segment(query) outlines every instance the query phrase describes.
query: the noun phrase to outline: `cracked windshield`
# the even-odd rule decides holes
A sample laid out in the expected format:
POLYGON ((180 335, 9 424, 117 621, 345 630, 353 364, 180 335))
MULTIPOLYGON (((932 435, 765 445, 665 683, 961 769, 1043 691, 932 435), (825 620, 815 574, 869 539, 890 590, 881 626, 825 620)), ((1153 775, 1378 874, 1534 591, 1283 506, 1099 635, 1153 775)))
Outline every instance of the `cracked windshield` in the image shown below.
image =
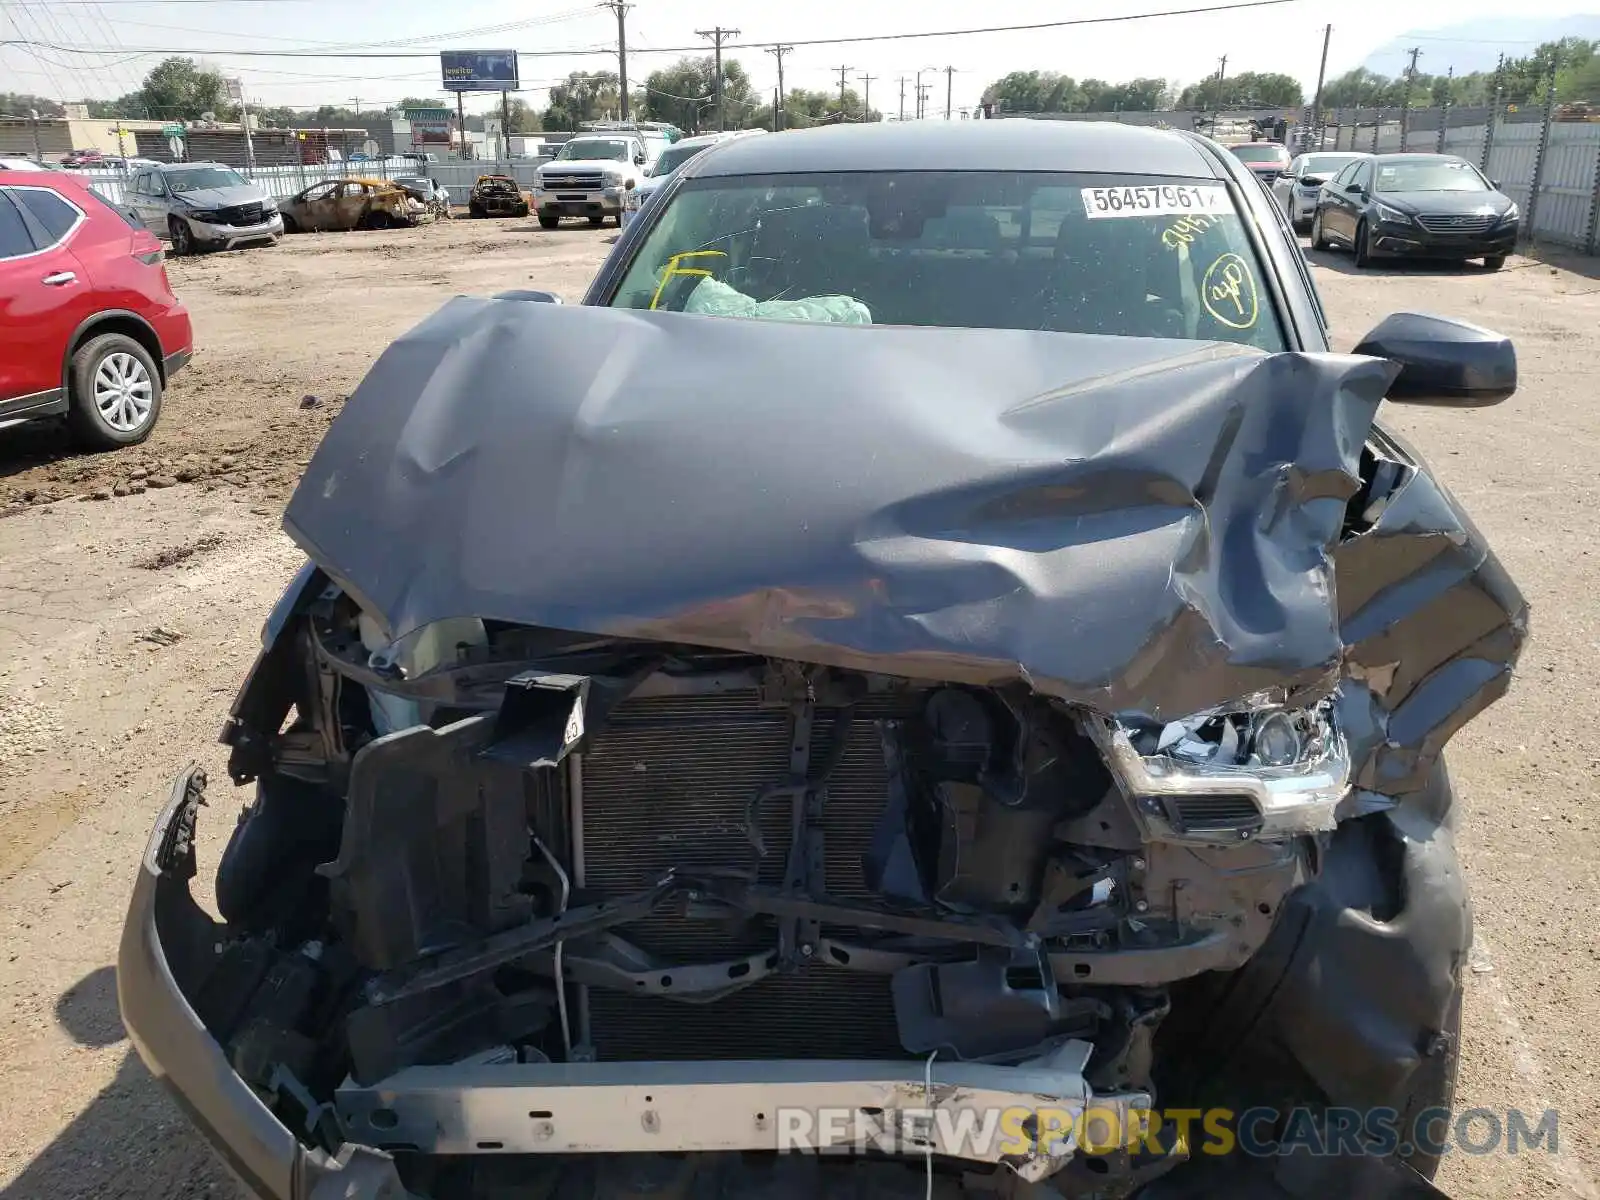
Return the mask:
POLYGON ((612 302, 615 307, 831 323, 1008 328, 1237 342, 1268 350, 1284 349, 1283 334, 1261 280, 1258 258, 1222 185, 1068 174, 948 172, 849 173, 735 179, 704 178, 688 182, 652 230, 612 302))

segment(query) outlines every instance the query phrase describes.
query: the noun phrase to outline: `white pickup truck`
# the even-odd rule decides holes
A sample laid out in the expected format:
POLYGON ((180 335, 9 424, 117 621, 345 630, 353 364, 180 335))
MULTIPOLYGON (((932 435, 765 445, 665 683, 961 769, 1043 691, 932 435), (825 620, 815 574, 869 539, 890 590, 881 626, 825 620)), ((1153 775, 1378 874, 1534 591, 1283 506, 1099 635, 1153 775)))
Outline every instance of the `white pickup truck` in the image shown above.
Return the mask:
POLYGON ((532 199, 541 228, 556 229, 562 217, 586 217, 592 227, 599 227, 607 217, 615 218, 620 226, 625 195, 640 184, 647 174, 648 154, 642 139, 632 134, 612 133, 577 136, 566 142, 552 161, 538 167, 532 199))

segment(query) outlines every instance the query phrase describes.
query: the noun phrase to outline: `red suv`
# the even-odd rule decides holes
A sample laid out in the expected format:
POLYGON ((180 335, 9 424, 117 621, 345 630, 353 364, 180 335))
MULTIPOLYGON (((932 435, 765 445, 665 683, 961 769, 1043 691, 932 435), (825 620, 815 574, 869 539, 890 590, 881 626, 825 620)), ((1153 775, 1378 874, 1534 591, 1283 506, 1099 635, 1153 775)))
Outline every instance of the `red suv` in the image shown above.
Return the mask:
POLYGON ((0 428, 23 420, 65 414, 76 440, 90 448, 112 448, 144 441, 156 423, 166 382, 193 354, 190 315, 171 290, 159 241, 140 224, 77 180, 46 171, 0 175, 0 428))

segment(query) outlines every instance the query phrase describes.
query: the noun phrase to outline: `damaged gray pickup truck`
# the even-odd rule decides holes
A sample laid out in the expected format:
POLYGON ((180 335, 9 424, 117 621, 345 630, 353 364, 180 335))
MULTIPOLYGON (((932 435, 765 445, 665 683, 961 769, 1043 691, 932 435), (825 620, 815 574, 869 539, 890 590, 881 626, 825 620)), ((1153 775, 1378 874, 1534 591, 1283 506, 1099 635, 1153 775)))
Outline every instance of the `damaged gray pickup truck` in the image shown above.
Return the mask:
POLYGON ((797 1197, 1430 1197, 1453 1094, 1469 913, 1454 845, 1445 743, 1507 688, 1528 627, 1525 603, 1457 504, 1411 448, 1374 421, 1382 402, 1491 405, 1515 391, 1515 352, 1499 335, 1442 318, 1400 313, 1335 355, 1306 264, 1277 208, 1232 156, 1188 134, 1079 123, 844 126, 723 143, 690 162, 618 242, 582 306, 458 297, 387 349, 331 427, 288 508, 284 526, 310 560, 265 623, 262 648, 223 729, 233 784, 255 788, 215 874, 216 919, 190 898, 206 778, 180 777, 146 848, 119 957, 121 1013, 141 1055, 251 1190, 274 1198, 797 1197))

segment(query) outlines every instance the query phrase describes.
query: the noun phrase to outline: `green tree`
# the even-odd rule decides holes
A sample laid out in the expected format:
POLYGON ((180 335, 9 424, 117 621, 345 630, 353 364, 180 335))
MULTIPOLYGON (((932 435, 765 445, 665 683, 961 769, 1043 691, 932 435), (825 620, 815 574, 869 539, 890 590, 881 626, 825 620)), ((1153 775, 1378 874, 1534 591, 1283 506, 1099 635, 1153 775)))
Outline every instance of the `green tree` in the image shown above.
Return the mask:
MULTIPOLYGON (((885 118, 881 110, 864 111, 863 97, 855 90, 847 87, 843 93, 843 108, 838 91, 791 89, 784 103, 784 128, 793 129, 844 122, 857 123, 879 123, 885 118)), ((756 108, 746 123, 750 127, 773 130, 771 103, 756 108)))
POLYGON ((59 117, 65 114, 65 108, 58 102, 44 97, 26 93, 4 92, 0 94, 0 116, 27 118, 33 110, 41 117, 59 117))
POLYGON ((1078 86, 1081 97, 1082 111, 1091 112, 1139 111, 1154 111, 1170 107, 1175 97, 1174 90, 1166 80, 1157 78, 1138 78, 1121 83, 1110 83, 1093 79, 1083 80, 1078 86))
POLYGON ((541 132, 543 128, 540 116, 524 99, 514 97, 509 100, 509 132, 514 135, 541 132))
POLYGON ((285 106, 251 107, 251 116, 259 126, 270 128, 291 128, 297 123, 298 115, 294 110, 285 106))
MULTIPOLYGON (((649 119, 668 122, 688 132, 698 132, 716 126, 715 89, 715 57, 709 56, 682 58, 672 65, 653 72, 646 78, 640 111, 649 119)), ((724 120, 728 128, 739 128, 753 123, 755 114, 762 110, 745 69, 736 59, 724 58, 722 65, 724 120)))
POLYGON ((1241 72, 1224 78, 1221 83, 1213 76, 1184 88, 1178 99, 1179 108, 1215 109, 1299 107, 1306 102, 1300 83, 1289 75, 1278 73, 1241 72))
POLYGON ((215 112, 220 118, 227 107, 225 82, 221 74, 213 70, 201 68, 192 58, 172 56, 165 59, 147 75, 139 92, 139 102, 152 118, 172 120, 196 120, 205 112, 215 112))
POLYGON ((453 103, 449 101, 432 97, 417 97, 413 96, 401 99, 395 107, 402 110, 411 109, 426 109, 451 108, 455 107, 453 103))
POLYGON ((1004 111, 1022 113, 1064 112, 1081 110, 1082 94, 1076 82, 1070 77, 1047 71, 1030 70, 1010 73, 986 88, 982 98, 985 103, 998 104, 1004 111))
POLYGON ((1400 88, 1395 80, 1362 67, 1358 67, 1326 82, 1323 93, 1324 108, 1345 108, 1391 106, 1399 103, 1400 88))
POLYGON ((549 130, 575 130, 579 122, 600 119, 607 113, 619 110, 619 77, 613 72, 573 72, 561 83, 550 88, 549 103, 542 117, 543 128, 549 130))

